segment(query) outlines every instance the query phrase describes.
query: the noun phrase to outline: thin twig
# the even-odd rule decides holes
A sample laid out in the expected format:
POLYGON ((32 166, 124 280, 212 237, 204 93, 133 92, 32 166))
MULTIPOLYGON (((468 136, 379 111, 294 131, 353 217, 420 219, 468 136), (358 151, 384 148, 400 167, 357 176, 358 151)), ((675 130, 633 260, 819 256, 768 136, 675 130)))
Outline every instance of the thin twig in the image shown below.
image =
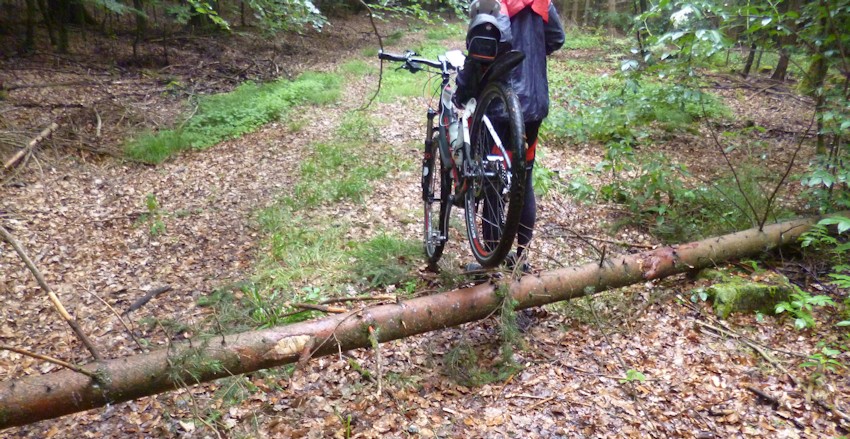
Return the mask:
POLYGON ((122 313, 122 315, 126 315, 133 311, 137 310, 146 304, 151 300, 161 294, 172 290, 172 288, 169 284, 161 287, 155 288, 149 291, 142 297, 137 300, 130 305, 127 310, 122 313))
POLYGON ((777 407, 780 405, 780 401, 775 397, 756 387, 748 384, 741 387, 753 393, 764 400, 770 403, 772 406, 777 407))
POLYGON ((54 307, 61 316, 70 326, 77 336, 88 349, 96 361, 101 361, 101 357, 98 351, 86 335, 73 317, 67 311, 55 293, 48 285, 42 274, 28 256, 21 246, 7 230, 0 224, 0 236, 10 244, 15 250, 35 277, 40 287, 46 292, 54 307))
POLYGON ((107 302, 97 294, 93 291, 86 289, 87 292, 93 296, 109 309, 117 319, 134 341, 140 350, 144 351, 144 348, 134 333, 129 327, 118 312, 107 302))
POLYGON ((538 402, 532 405, 526 409, 525 410, 529 411, 529 412, 534 410, 538 407, 555 399, 554 395, 553 397, 549 397, 538 402))
POLYGON ((341 314, 349 311, 348 309, 340 307, 336 307, 316 304, 306 303, 297 303, 290 306, 303 309, 310 310, 314 310, 329 313, 341 314))
MULTIPOLYGON (((384 48, 380 34, 375 23, 372 9, 364 0, 360 0, 360 3, 367 9, 371 26, 378 41, 380 49, 382 52, 384 48)), ((378 85, 375 92, 371 97, 367 103, 357 110, 358 112, 369 108, 378 95, 381 89, 383 74, 383 60, 379 64, 379 72, 378 85)))
POLYGON ((59 127, 58 123, 53 123, 39 133, 38 136, 28 142, 23 149, 17 152, 14 156, 4 163, 4 169, 8 170, 9 168, 13 166, 32 150, 37 144, 43 140, 59 127))
POLYGON ((805 132, 801 135, 798 143, 782 177, 775 187, 771 194, 767 199, 764 216, 759 223, 759 230, 761 230, 766 222, 771 209, 771 207, 776 197, 779 190, 789 176, 796 159, 805 139, 805 135, 810 131, 816 119, 817 112, 813 111, 811 120, 805 132))
POLYGON ((333 298, 324 300, 318 303, 321 305, 325 305, 337 303, 341 303, 359 301, 386 301, 397 302, 397 296, 393 295, 377 295, 375 296, 361 296, 351 297, 333 298))
MULTIPOLYGON (((737 186, 743 198, 753 214, 752 218, 755 226, 759 218, 759 215, 756 209, 743 189, 742 184, 734 167, 725 149, 717 137, 717 135, 711 124, 707 122, 706 125, 708 128, 712 138, 722 155, 732 173, 737 186)), ((702 107, 704 119, 707 120, 707 112, 705 108, 705 104, 700 96, 700 103, 702 107)))
POLYGON ((81 374, 88 376, 93 379, 99 381, 100 379, 96 372, 92 372, 70 363, 48 356, 5 345, 0 345, 0 350, 6 350, 30 357, 48 362, 68 369, 81 374))
POLYGON ((561 229, 566 231, 578 238, 582 240, 590 240, 605 243, 616 245, 624 247, 638 248, 649 249, 653 249, 656 247, 652 245, 643 244, 639 244, 616 240, 606 238, 602 238, 580 234, 574 230, 568 227, 561 227, 561 229))

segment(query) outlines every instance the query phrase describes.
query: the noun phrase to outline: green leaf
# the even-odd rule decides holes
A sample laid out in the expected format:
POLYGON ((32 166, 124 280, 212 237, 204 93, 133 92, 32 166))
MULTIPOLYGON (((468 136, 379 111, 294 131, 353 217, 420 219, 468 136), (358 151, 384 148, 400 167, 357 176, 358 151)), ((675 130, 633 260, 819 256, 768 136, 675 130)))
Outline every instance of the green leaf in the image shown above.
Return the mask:
POLYGON ((850 218, 838 216, 836 217, 825 218, 818 222, 823 225, 837 225, 838 231, 839 233, 843 233, 850 230, 850 218))
POLYGON ((643 382, 647 379, 644 374, 638 371, 633 369, 629 369, 626 373, 626 377, 620 380, 621 383, 637 381, 643 382))
POLYGON ((830 347, 824 347, 821 352, 829 357, 834 357, 842 353, 838 350, 829 348, 830 347))
POLYGON ((838 322, 836 325, 836 326, 843 327, 850 326, 850 320, 843 320, 845 321, 838 322))

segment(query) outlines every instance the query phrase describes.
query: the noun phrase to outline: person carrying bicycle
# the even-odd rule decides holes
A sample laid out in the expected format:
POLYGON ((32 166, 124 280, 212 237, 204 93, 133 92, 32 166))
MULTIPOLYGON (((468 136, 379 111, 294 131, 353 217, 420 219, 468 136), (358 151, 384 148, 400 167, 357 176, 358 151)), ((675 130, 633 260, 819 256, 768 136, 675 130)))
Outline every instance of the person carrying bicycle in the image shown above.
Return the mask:
MULTIPOLYGON (((509 255, 505 263, 512 269, 522 257, 532 238, 536 217, 536 203, 532 179, 532 175, 539 129, 549 110, 549 96, 546 57, 562 47, 565 41, 565 33, 556 9, 551 0, 505 0, 500 4, 495 0, 474 0, 470 6, 471 21, 467 38, 467 45, 473 32, 488 26, 500 30, 499 51, 513 49, 524 53, 525 58, 510 74, 509 83, 519 97, 524 119, 527 148, 526 158, 527 168, 526 193, 520 220, 517 251, 509 255)), ((474 94, 483 67, 479 61, 470 56, 457 78, 457 102, 464 102, 474 94)), ((521 269, 526 272, 530 269, 526 263, 522 263, 521 269)), ((501 132, 497 122, 496 130, 501 132)))

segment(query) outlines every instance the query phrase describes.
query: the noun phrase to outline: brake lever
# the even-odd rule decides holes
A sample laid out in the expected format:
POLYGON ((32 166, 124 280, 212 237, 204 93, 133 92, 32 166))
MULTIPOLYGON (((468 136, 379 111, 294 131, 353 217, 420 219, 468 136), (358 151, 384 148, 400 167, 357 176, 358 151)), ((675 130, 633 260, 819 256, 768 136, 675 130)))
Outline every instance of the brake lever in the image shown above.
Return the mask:
POLYGON ((419 71, 423 70, 420 63, 413 62, 409 61, 406 61, 394 70, 398 70, 403 69, 408 71, 411 73, 415 73, 419 71))

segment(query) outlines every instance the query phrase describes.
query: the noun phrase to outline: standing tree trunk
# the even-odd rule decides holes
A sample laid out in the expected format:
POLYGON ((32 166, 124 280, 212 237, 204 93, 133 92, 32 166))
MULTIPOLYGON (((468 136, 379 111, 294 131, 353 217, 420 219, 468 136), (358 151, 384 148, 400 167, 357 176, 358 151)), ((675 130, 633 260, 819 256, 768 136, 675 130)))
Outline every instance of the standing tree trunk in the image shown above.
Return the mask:
POLYGON ((133 58, 138 59, 138 45, 145 36, 147 25, 147 19, 144 13, 144 4, 143 0, 133 0, 133 5, 136 10, 135 15, 135 20, 136 24, 135 35, 133 43, 133 58))
MULTIPOLYGON (((788 66, 790 61, 790 55, 788 48, 796 43, 796 23, 792 19, 787 25, 790 31, 788 35, 781 36, 777 38, 777 45, 779 49, 779 59, 776 67, 771 77, 773 80, 782 81, 786 80, 788 66)), ((795 12, 799 14, 801 5, 801 0, 792 0, 779 3, 779 12, 786 14, 791 11, 795 12)))
POLYGON ((742 73, 742 77, 747 78, 751 71, 755 58, 757 50, 757 46, 755 42, 753 42, 750 47, 746 61, 742 73))
POLYGON ((50 42, 51 46, 56 46, 58 42, 55 32, 55 26, 54 28, 55 21, 50 9, 49 8, 46 0, 37 0, 37 5, 41 11, 44 22, 46 27, 48 31, 48 35, 50 42))
POLYGON ((615 37, 617 32, 615 24, 616 24, 617 5, 616 0, 608 0, 608 26, 609 32, 612 37, 615 37))
POLYGON ((571 9, 571 20, 575 26, 579 27, 579 6, 580 0, 572 0, 571 9))
MULTIPOLYGON (((781 47, 779 50, 779 59, 772 75, 771 79, 779 81, 785 81, 787 74, 787 70, 789 63, 790 59, 790 55, 785 47, 781 47)), ((780 44, 784 44, 781 41, 785 40, 784 36, 783 38, 779 38, 780 44)))
POLYGON ((591 6, 591 1, 589 0, 585 0, 583 15, 582 20, 582 27, 586 28, 589 24, 590 20, 591 6))
POLYGON ((523 309, 597 293, 610 289, 708 267, 729 259, 751 257, 777 247, 793 243, 820 218, 808 218, 722 236, 630 255, 618 256, 581 266, 524 276, 520 281, 508 280, 499 284, 490 282, 462 289, 364 309, 313 321, 226 336, 213 336, 188 343, 173 345, 168 349, 90 364, 82 367, 96 374, 97 378, 67 370, 0 383, 0 429, 11 427, 158 393, 186 385, 293 363, 357 348, 370 347, 373 335, 381 343, 486 318, 501 309, 503 301, 509 298, 516 301, 516 309, 523 309))
POLYGON ((60 0, 55 3, 56 10, 54 15, 55 17, 55 21, 58 27, 58 38, 57 51, 60 53, 67 53, 69 48, 68 25, 71 19, 71 0, 60 0))
POLYGON ((26 0, 26 34, 22 52, 29 53, 35 51, 35 17, 37 12, 36 9, 36 0, 26 0))
MULTIPOLYGON (((636 26, 636 37, 638 45, 639 50, 641 55, 641 63, 645 62, 647 52, 644 47, 643 39, 642 35, 643 27, 639 26, 636 26)), ((638 16, 642 15, 646 10, 647 7, 646 0, 633 0, 633 5, 635 9, 635 15, 638 16)))

